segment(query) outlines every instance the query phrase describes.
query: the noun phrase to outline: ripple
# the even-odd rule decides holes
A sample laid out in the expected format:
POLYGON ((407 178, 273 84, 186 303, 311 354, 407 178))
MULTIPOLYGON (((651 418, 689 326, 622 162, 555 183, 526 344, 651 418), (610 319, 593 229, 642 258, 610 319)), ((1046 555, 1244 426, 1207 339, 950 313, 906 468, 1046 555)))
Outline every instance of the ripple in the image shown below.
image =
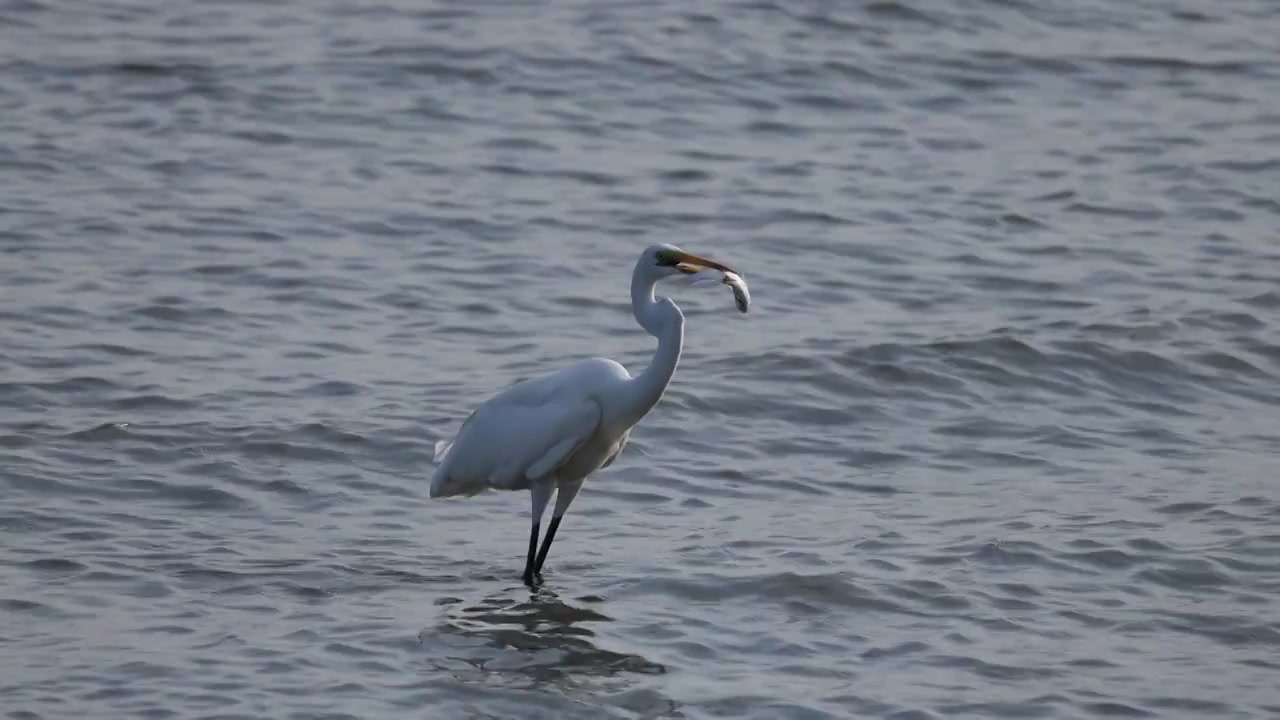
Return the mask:
POLYGON ((36 571, 64 573, 71 572, 77 572, 85 570, 86 566, 73 560, 62 558, 43 558, 23 563, 23 566, 36 571))
POLYGON ((122 488, 138 491, 138 493, 163 502, 175 502, 194 510, 205 510, 212 511, 236 509, 244 505, 246 501, 237 495, 221 488, 207 485, 178 485, 156 480, 139 478, 120 483, 122 488))

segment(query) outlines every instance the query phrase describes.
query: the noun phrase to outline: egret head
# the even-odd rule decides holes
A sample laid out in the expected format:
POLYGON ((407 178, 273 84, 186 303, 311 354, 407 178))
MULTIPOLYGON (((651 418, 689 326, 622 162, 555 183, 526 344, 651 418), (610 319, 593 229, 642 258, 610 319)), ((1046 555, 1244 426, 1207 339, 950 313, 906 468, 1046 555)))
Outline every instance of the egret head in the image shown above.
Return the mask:
POLYGON ((736 271, 720 263, 688 253, 675 246, 667 244, 650 245, 641 255, 633 277, 633 293, 647 285, 650 293, 655 282, 668 277, 684 277, 695 285, 711 281, 728 285, 733 291, 736 305, 741 312, 746 313, 751 302, 745 280, 736 271))

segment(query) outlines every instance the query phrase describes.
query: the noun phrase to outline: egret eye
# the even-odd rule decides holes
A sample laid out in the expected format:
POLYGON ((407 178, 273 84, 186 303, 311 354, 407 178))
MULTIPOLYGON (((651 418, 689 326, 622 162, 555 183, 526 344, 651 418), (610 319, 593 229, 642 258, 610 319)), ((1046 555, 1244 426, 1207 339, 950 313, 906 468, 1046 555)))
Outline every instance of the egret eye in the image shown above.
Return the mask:
POLYGON ((671 266, 677 264, 678 260, 675 253, 669 250, 661 250, 656 253, 656 261, 659 266, 671 266))

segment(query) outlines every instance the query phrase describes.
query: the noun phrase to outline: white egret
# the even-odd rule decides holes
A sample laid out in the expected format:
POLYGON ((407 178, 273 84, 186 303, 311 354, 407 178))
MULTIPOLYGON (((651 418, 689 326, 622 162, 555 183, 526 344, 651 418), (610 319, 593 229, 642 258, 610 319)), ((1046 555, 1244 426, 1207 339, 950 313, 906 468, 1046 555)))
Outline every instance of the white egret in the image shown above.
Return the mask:
POLYGON ((542 566, 562 518, 588 475, 613 463, 622 450, 634 425, 649 413, 665 392, 681 356, 684 333, 684 316, 672 299, 654 297, 655 284, 667 277, 690 276, 699 281, 712 276, 733 289, 739 309, 745 313, 749 302, 745 282, 730 268, 666 244, 646 247, 635 266, 631 284, 632 307, 637 323, 659 341, 650 366, 633 378, 620 363, 604 358, 588 358, 552 374, 519 382, 482 403, 465 421, 452 441, 437 442, 435 459, 438 464, 431 481, 430 497, 470 496, 490 488, 500 490, 530 490, 532 505, 532 525, 523 581, 531 586, 540 581, 542 566), (538 546, 540 523, 553 492, 557 493, 552 518, 539 551, 538 546))

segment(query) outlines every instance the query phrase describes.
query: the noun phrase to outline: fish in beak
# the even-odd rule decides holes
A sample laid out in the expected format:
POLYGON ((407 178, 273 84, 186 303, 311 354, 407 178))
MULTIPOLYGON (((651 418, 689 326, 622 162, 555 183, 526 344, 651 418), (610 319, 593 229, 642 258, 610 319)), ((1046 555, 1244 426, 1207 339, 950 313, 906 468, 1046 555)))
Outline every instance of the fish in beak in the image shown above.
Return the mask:
POLYGON ((733 291, 737 308, 743 313, 747 313, 750 302, 750 295, 745 281, 739 273, 725 265, 711 260, 687 253, 682 252, 680 258, 675 266, 681 273, 690 276, 690 280, 695 284, 705 281, 716 281, 729 286, 733 291))

